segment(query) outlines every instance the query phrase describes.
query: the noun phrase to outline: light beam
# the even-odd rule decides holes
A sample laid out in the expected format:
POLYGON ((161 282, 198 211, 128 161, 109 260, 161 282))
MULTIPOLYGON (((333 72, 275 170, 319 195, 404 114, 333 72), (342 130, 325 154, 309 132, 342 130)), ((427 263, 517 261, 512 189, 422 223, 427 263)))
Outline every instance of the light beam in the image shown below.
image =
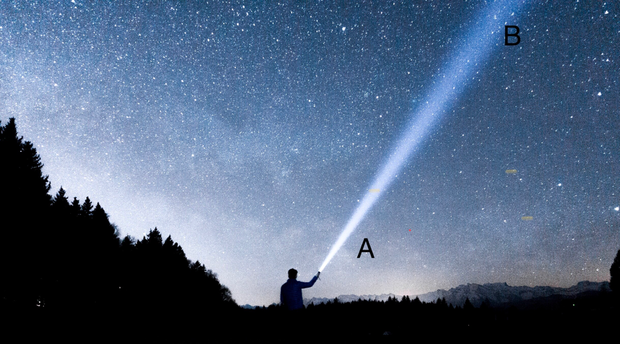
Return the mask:
POLYGON ((380 192, 367 192, 335 243, 331 248, 319 271, 323 270, 382 194, 386 191, 406 162, 417 149, 432 129, 440 120, 445 112, 457 98, 472 77, 473 72, 479 69, 494 47, 501 45, 504 41, 504 25, 514 25, 515 14, 527 1, 507 0, 509 1, 497 1, 482 11, 481 15, 467 35, 461 39, 461 45, 442 74, 438 75, 425 103, 418 108, 416 113, 412 116, 402 136, 398 141, 392 154, 389 155, 385 163, 370 186, 371 190, 380 190, 380 192))

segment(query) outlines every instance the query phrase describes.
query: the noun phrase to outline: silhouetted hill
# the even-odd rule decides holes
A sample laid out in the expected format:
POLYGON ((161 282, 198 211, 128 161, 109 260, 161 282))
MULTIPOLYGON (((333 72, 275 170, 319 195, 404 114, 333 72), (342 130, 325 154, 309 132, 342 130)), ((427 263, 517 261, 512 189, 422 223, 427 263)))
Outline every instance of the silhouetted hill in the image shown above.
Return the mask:
MULTIPOLYGON (((510 286, 506 283, 474 284, 461 285, 448 290, 440 289, 436 291, 418 295, 409 295, 410 299, 418 298, 423 302, 434 302, 439 299, 444 299, 450 305, 462 307, 468 298, 474 307, 480 307, 484 302, 493 307, 523 304, 532 304, 546 298, 550 298, 560 300, 574 298, 589 292, 610 292, 609 282, 595 282, 583 281, 568 288, 563 288, 544 286, 529 287, 525 286, 510 286)), ((338 301, 343 303, 361 300, 378 301, 386 301, 391 297, 401 300, 403 295, 388 294, 374 295, 341 295, 337 297, 338 301)), ((305 305, 333 302, 334 298, 311 298, 303 300, 305 305)))
POLYGON ((556 296, 560 298, 571 298, 585 292, 593 291, 597 292, 602 291, 610 291, 609 286, 609 282, 596 282, 582 281, 575 285, 568 288, 563 288, 544 286, 529 287, 527 286, 510 286, 506 283, 478 284, 468 284, 445 290, 441 289, 434 292, 417 295, 421 301, 430 302, 440 299, 445 298, 446 302, 455 306, 463 306, 467 298, 473 306, 478 307, 485 301, 491 306, 497 307, 503 304, 514 304, 530 300, 556 296))

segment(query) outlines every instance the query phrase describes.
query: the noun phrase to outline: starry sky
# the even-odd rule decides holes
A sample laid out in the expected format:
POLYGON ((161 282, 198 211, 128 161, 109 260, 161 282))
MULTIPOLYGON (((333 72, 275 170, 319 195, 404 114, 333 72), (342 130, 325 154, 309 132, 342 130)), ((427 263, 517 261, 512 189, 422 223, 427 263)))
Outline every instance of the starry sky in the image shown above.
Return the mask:
MULTIPOLYGON (((299 271, 299 280, 308 281, 316 272, 421 104, 446 73, 455 54, 468 46, 467 33, 481 25, 480 16, 494 16, 487 1, 301 1, 293 2, 221 1, 72 1, 4 1, 0 3, 0 121, 15 117, 19 134, 36 145, 55 194, 62 185, 69 197, 99 202, 122 233, 140 239, 154 227, 180 244, 188 256, 214 271, 239 304, 266 305, 279 301, 279 290, 292 266, 299 271)), ((604 281, 620 244, 620 23, 618 2, 583 1, 531 1, 487 34, 494 38, 493 49, 472 69, 459 94, 375 204, 304 297, 333 297, 343 294, 418 294, 468 283, 506 282, 511 285, 546 285, 567 287, 583 280, 604 281), (504 25, 518 25, 521 42, 515 46, 504 46, 504 25), (375 259, 366 253, 357 258, 363 240, 368 237, 375 259)))

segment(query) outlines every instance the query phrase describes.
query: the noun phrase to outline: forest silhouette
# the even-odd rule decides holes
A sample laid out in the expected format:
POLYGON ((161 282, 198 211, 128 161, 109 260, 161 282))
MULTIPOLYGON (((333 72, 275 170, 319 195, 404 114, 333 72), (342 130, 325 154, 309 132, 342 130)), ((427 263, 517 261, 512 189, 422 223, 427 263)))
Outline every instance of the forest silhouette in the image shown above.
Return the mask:
POLYGON ((32 143, 18 136, 15 119, 11 118, 4 126, 0 121, 0 180, 2 184, 0 196, 0 225, 2 237, 0 241, 0 308, 3 317, 11 318, 7 325, 25 329, 28 335, 42 335, 47 331, 62 331, 63 323, 74 323, 76 326, 65 326, 65 330, 79 332, 85 329, 101 329, 114 326, 152 326, 151 321, 185 326, 206 316, 221 315, 238 308, 229 289, 221 284, 214 273, 198 261, 188 260, 181 246, 169 236, 164 240, 156 227, 139 241, 127 235, 121 240, 119 231, 109 220, 108 215, 99 203, 95 204, 88 197, 81 203, 76 197, 70 202, 62 186, 53 198, 49 193, 52 184, 42 172, 43 164, 32 143))
MULTIPOLYGON (((336 339, 374 342, 380 338, 406 339, 419 338, 424 333, 432 334, 434 339, 496 339, 507 336, 525 338, 532 333, 544 334, 550 338, 570 338, 575 331, 583 333, 601 328, 613 328, 618 320, 618 303, 611 293, 589 294, 570 300, 541 300, 523 308, 516 304, 493 309, 486 302, 476 309, 468 299, 463 306, 454 306, 441 299, 431 303, 409 298, 342 303, 337 300, 325 304, 311 305, 299 312, 288 312, 278 305, 248 309, 238 307, 231 293, 204 264, 187 258, 181 246, 169 236, 165 239, 156 227, 140 240, 127 236, 121 239, 119 231, 109 220, 108 215, 99 203, 94 204, 88 196, 83 202, 74 197, 70 202, 62 186, 54 196, 50 196, 51 183, 42 171, 43 164, 32 143, 18 136, 15 119, 11 118, 4 127, 0 121, 0 276, 0 308, 5 336, 18 334, 20 343, 55 337, 82 342, 109 340, 116 342, 190 342, 227 341, 233 339, 288 341, 332 340, 336 339)), ((620 250, 611 270, 613 290, 620 274, 620 250)))

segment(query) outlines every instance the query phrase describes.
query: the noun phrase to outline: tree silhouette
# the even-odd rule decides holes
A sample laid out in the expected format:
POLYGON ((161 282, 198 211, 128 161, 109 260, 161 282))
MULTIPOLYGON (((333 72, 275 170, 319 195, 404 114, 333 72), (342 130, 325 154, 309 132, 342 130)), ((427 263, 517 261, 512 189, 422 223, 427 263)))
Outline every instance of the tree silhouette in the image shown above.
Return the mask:
POLYGON ((80 217, 82 207, 81 206, 79 201, 76 196, 74 199, 71 204, 70 210, 70 214, 72 218, 73 219, 77 219, 79 215, 80 217))
POLYGON ((474 307, 472 303, 470 302, 469 298, 466 298, 463 308, 466 310, 470 310, 474 309, 474 307))
POLYGON ((85 219, 89 219, 92 215, 93 206, 91 201, 88 196, 85 200, 81 207, 81 216, 85 219))
POLYGON ((47 176, 43 176, 41 160, 32 144, 17 135, 15 119, 11 118, 5 126, 0 125, 0 178, 2 190, 0 194, 0 227, 2 238, 0 245, 0 267, 2 283, 0 283, 0 299, 3 305, 21 307, 33 307, 42 305, 45 271, 49 266, 49 260, 46 260, 50 253, 50 248, 46 245, 50 238, 51 233, 46 225, 51 198, 48 194, 51 186, 47 176))
POLYGON ((132 320, 146 314, 152 317, 175 317, 181 319, 180 315, 213 314, 227 308, 237 306, 229 290, 218 281, 216 274, 200 263, 188 260, 181 246, 168 236, 164 242, 158 229, 151 230, 142 240, 137 241, 128 235, 121 241, 118 231, 101 205, 93 203, 88 196, 82 204, 75 196, 70 203, 65 190, 62 186, 52 198, 48 193, 51 187, 47 177, 42 174, 43 165, 32 144, 18 137, 14 119, 0 128, 0 217, 0 279, 0 310, 21 310, 45 308, 50 316, 58 314, 109 314, 111 310, 132 320))
POLYGON ((619 292, 620 294, 620 251, 619 249, 614 260, 611 266, 610 271, 611 278, 610 279, 610 287, 614 293, 618 294, 619 292))
POLYGON ((69 210, 70 205, 66 196, 66 191, 61 187, 55 196, 52 201, 52 209, 54 213, 65 214, 67 214, 69 210))

